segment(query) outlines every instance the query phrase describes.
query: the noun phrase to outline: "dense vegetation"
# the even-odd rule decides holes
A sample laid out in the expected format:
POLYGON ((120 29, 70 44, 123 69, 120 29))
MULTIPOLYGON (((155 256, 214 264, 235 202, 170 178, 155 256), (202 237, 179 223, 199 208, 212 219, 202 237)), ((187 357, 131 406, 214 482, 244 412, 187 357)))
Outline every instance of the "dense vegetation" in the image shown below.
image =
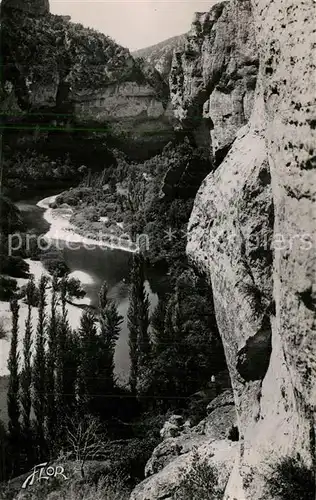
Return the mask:
POLYGON ((186 229, 197 189, 205 175, 210 172, 212 166, 205 152, 196 148, 186 140, 175 146, 171 144, 166 146, 161 154, 141 163, 129 163, 126 157, 117 151, 115 152, 116 164, 100 173, 86 176, 79 187, 65 192, 56 199, 56 207, 67 203, 75 211, 71 221, 83 234, 88 233, 111 232, 119 236, 125 234, 135 241, 137 237, 146 258, 152 264, 166 264, 170 267, 186 265, 185 249, 186 243, 186 229), (108 219, 100 221, 101 216, 108 219))
POLYGON ((215 467, 210 464, 208 460, 204 459, 204 460, 199 457, 198 453, 195 452, 193 457, 192 466, 189 470, 184 470, 183 473, 182 478, 173 496, 173 500, 184 500, 182 499, 191 500, 222 500, 225 491, 218 485, 218 475, 215 467))
POLYGON ((294 457, 288 456, 277 462, 271 470, 269 476, 265 478, 267 483, 268 492, 273 498, 277 498, 281 500, 314 500, 316 491, 315 475, 315 471, 305 465, 300 457, 294 457))
MULTIPOLYGON (((134 68, 133 61, 128 50, 118 45, 110 38, 90 28, 86 28, 80 24, 71 23, 62 16, 53 15, 49 14, 40 18, 24 15, 23 13, 10 11, 10 15, 6 16, 2 25, 1 34, 2 38, 5 69, 5 79, 11 80, 17 77, 15 73, 17 63, 22 75, 28 79, 28 85, 58 85, 58 77, 65 81, 65 90, 71 86, 78 91, 84 88, 95 89, 104 86, 110 81, 127 78, 132 74, 134 68)), ((28 100, 28 89, 26 86, 22 91, 21 95, 28 100)))
MULTIPOLYGON (((16 457, 14 470, 7 463, 5 471, 7 478, 28 470, 35 461, 56 458, 61 452, 70 459, 83 461, 111 459, 112 470, 121 473, 114 481, 122 481, 122 475, 130 478, 126 487, 130 487, 143 478, 145 464, 160 439, 159 432, 168 411, 182 412, 193 421, 200 410, 193 404, 192 395, 207 387, 212 377, 225 369, 224 356, 216 325, 210 288, 188 265, 185 254, 186 228, 196 190, 202 178, 212 167, 205 155, 186 140, 175 147, 169 144, 160 155, 141 163, 132 163, 118 150, 111 151, 115 161, 100 174, 86 167, 80 169, 83 180, 78 187, 65 192, 57 198, 55 208, 67 204, 74 211, 72 221, 84 234, 103 230, 129 234, 134 239, 141 234, 147 237, 149 245, 141 245, 140 253, 135 255, 129 281, 130 293, 128 320, 131 369, 129 385, 121 388, 114 376, 114 353, 122 322, 115 303, 109 299, 106 284, 101 288, 98 312, 88 309, 83 312, 79 331, 73 331, 67 317, 66 303, 84 294, 78 282, 67 277, 68 271, 58 251, 40 252, 35 248, 26 249, 24 243, 11 257, 7 256, 7 235, 3 234, 2 251, 9 276, 27 276, 28 270, 23 258, 40 258, 52 277, 49 283, 44 276, 38 285, 31 280, 25 290, 17 290, 16 283, 6 277, 3 300, 11 300, 14 323, 10 362, 10 390, 8 395, 10 424, 6 448, 16 457), (155 311, 150 316, 148 297, 145 290, 145 282, 154 266, 161 268, 166 276, 165 285, 157 288, 159 301, 155 311), (23 347, 23 356, 19 356, 15 342, 19 306, 17 300, 22 299, 28 304, 29 312, 23 347), (78 444, 74 448, 74 437, 79 428, 94 435, 89 451, 84 457, 78 444), (31 321, 31 311, 35 306, 40 314, 35 328, 31 321), (34 358, 29 354, 34 343, 34 358)), ((36 178, 62 176, 65 168, 71 170, 71 163, 53 162, 34 153, 28 158, 11 163, 8 175, 26 179, 32 175, 36 178)))

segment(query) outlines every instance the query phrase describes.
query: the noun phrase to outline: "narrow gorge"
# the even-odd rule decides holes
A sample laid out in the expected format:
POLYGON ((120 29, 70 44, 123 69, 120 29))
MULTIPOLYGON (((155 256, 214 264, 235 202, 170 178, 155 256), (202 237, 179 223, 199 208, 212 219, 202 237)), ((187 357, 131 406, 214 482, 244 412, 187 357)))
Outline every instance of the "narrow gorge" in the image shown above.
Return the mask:
MULTIPOLYGON (((48 0, 3 0, 1 4, 3 74, 1 96, 4 149, 4 183, 6 196, 16 199, 33 186, 25 165, 15 171, 16 149, 22 156, 31 149, 55 162, 48 177, 41 170, 36 180, 39 190, 53 182, 58 193, 51 211, 70 207, 72 224, 81 236, 99 233, 101 226, 117 237, 148 235, 150 244, 144 251, 149 282, 164 308, 164 326, 172 322, 174 335, 185 325, 184 332, 201 330, 201 351, 215 357, 208 366, 199 350, 188 381, 179 379, 179 392, 186 384, 192 388, 192 398, 202 398, 204 406, 202 414, 165 403, 174 387, 169 381, 182 370, 166 372, 155 382, 157 364, 154 359, 140 372, 136 389, 149 404, 148 413, 153 412, 152 391, 165 389, 157 414, 164 409, 158 440, 154 440, 143 473, 129 495, 130 500, 197 500, 193 489, 182 495, 183 477, 196 469, 199 460, 210 465, 219 483, 199 500, 291 500, 281 493, 287 490, 273 481, 281 469, 288 484, 295 473, 305 481, 306 497, 300 493, 292 499, 310 500, 315 497, 316 453, 316 122, 316 30, 314 24, 316 6, 314 0, 233 0, 205 3, 206 11, 195 14, 190 32, 145 49, 130 52, 103 34, 73 23, 64 16, 50 15, 48 0), (208 348, 204 348, 204 324, 211 325, 208 348), (165 241, 169 226, 178 239, 165 241), (69 170, 62 168, 65 153, 69 154, 69 170), (196 319, 192 311, 201 307, 201 318, 196 319), (23 176, 23 186, 15 189, 23 176)), ((185 366, 188 349, 178 366, 185 366)), ((169 367, 170 352, 162 360, 169 367)), ((61 498, 51 493, 45 499, 61 498)), ((200 341, 195 336, 190 348, 200 341)))

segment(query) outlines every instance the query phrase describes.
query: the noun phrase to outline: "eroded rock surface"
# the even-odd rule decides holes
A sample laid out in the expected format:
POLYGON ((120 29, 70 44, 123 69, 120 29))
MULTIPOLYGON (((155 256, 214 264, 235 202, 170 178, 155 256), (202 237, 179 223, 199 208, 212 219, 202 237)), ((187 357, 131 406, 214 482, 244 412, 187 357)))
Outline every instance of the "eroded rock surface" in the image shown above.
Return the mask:
POLYGON ((6 4, 1 10, 2 25, 1 30, 1 39, 4 57, 2 86, 6 103, 17 102, 21 111, 47 113, 55 116, 59 124, 63 126, 69 120, 90 128, 100 127, 128 140, 143 143, 145 148, 151 148, 150 143, 154 143, 154 150, 164 145, 174 137, 173 129, 170 118, 171 112, 166 95, 166 84, 158 73, 151 71, 145 72, 135 61, 128 50, 120 46, 108 37, 91 29, 69 22, 65 16, 50 15, 48 9, 45 16, 41 16, 45 1, 41 2, 42 8, 37 8, 37 2, 26 2, 23 12, 18 8, 10 9, 11 3, 7 0, 6 4), (28 6, 32 4, 34 12, 29 11, 28 6))
POLYGON ((214 399, 208 409, 208 416, 196 426, 191 428, 177 416, 172 416, 165 425, 162 434, 164 438, 154 451, 152 456, 148 462, 145 469, 146 479, 136 487, 131 496, 131 500, 154 500, 171 499, 186 471, 191 470, 194 458, 198 456, 200 460, 215 466, 219 476, 219 486, 224 489, 232 470, 239 444, 229 438, 231 429, 236 425, 236 413, 231 391, 226 391, 224 394, 214 399))
MULTIPOLYGON (((197 196, 189 227, 188 254, 191 260, 212 282, 217 319, 225 350, 235 396, 240 435, 239 456, 227 488, 225 499, 239 499, 273 500, 266 489, 265 475, 271 465, 287 456, 300 456, 308 467, 315 468, 316 340, 316 317, 314 291, 316 285, 315 222, 316 216, 315 107, 315 29, 313 21, 315 5, 312 1, 286 1, 254 0, 251 6, 259 55, 259 72, 253 109, 249 123, 237 133, 235 142, 217 170, 205 179, 197 196)), ((229 4, 232 11, 245 8, 247 2, 233 1, 229 4)), ((193 85, 192 100, 197 95, 193 85)))
POLYGON ((250 2, 246 0, 241 2, 220 2, 213 6, 209 12, 203 13, 197 13, 191 30, 186 39, 184 50, 175 51, 170 77, 171 100, 179 128, 191 132, 199 145, 210 147, 214 154, 218 154, 233 142, 240 127, 246 124, 251 113, 258 69, 258 52, 256 43, 254 26, 250 2))
POLYGON ((173 54, 174 50, 182 50, 184 45, 186 36, 184 35, 180 35, 169 39, 155 45, 138 50, 132 53, 133 57, 137 58, 141 58, 145 60, 150 66, 156 69, 162 76, 166 80, 168 80, 170 73, 172 64, 173 54))

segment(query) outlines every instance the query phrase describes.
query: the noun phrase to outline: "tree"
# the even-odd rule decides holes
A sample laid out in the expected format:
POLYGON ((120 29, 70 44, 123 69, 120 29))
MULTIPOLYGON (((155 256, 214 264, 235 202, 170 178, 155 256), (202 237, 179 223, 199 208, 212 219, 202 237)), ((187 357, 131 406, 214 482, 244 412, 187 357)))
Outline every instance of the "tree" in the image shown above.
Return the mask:
POLYGON ((46 408, 46 366, 45 351, 46 331, 46 313, 45 309, 46 305, 46 295, 47 277, 42 275, 39 285, 38 321, 36 335, 36 340, 34 361, 33 370, 33 405, 35 416, 35 427, 38 459, 41 460, 45 455, 45 437, 44 428, 46 408))
MULTIPOLYGON (((18 291, 18 289, 16 280, 7 277, 1 276, 0 279, 0 300, 3 301, 10 301, 14 299, 18 291)), ((1 271, 3 272, 2 265, 1 267, 1 271)), ((2 263, 2 259, 0 255, 1 261, 2 263)))
POLYGON ((70 300, 69 301, 74 298, 79 299, 83 299, 81 298, 85 297, 86 293, 82 288, 80 280, 73 278, 68 278, 67 283, 67 300, 70 300))
POLYGON ((47 353, 46 372, 47 394, 46 425, 47 439, 51 457, 54 454, 57 419, 55 385, 56 357, 57 353, 58 331, 58 318, 57 313, 58 297, 57 293, 58 289, 58 279, 56 274, 53 276, 52 283, 51 311, 48 329, 48 346, 47 353))
POLYGON ((100 290, 99 295, 99 306, 100 310, 104 310, 105 309, 108 302, 108 290, 107 283, 104 281, 100 290))
POLYGON ((25 449, 25 453, 28 461, 31 461, 32 439, 31 416, 32 398, 31 394, 32 374, 31 358, 32 336, 32 304, 34 300, 34 296, 36 291, 36 288, 33 277, 28 283, 26 289, 26 296, 28 307, 28 313, 25 325, 25 333, 23 343, 23 369, 21 375, 21 394, 22 416, 22 432, 25 449))
POLYGON ((19 422, 20 414, 19 387, 19 354, 17 349, 18 347, 18 332, 19 306, 17 300, 13 300, 10 305, 12 316, 12 332, 11 345, 8 363, 8 367, 10 375, 9 378, 9 383, 7 400, 8 406, 9 428, 9 439, 11 451, 13 459, 12 462, 12 473, 16 475, 19 471, 20 462, 19 449, 21 431, 19 422))
POLYGON ((75 343, 73 337, 73 333, 69 325, 66 305, 67 299, 67 277, 63 277, 59 285, 60 297, 62 309, 61 317, 58 320, 58 326, 56 356, 56 388, 55 393, 57 413, 57 434, 56 441, 63 441, 64 429, 64 422, 67 415, 71 413, 74 409, 76 401, 77 358, 77 352, 75 343))
POLYGON ((81 317, 79 332, 80 350, 80 359, 78 371, 78 405, 83 413, 93 412, 94 408, 94 393, 96 389, 98 373, 100 346, 99 339, 97 335, 96 322, 95 315, 89 310, 85 310, 81 317))
POLYGON ((152 314, 151 318, 151 322, 153 342, 153 348, 155 355, 159 354, 163 349, 164 351, 167 340, 165 333, 165 329, 166 307, 166 300, 159 299, 158 303, 155 309, 152 314))
POLYGON ((4 482, 7 478, 7 472, 9 465, 8 439, 7 433, 4 425, 2 421, 0 419, 0 483, 4 482))
POLYGON ((78 418, 68 419, 68 424, 66 430, 66 448, 69 453, 71 458, 79 462, 81 475, 84 479, 84 465, 88 459, 94 460, 101 455, 105 447, 105 442, 100 435, 101 427, 97 419, 91 415, 85 415, 84 417, 78 418))
POLYGON ((225 369, 225 359, 217 328, 212 302, 211 292, 207 284, 190 269, 181 271, 175 280, 174 290, 166 302, 166 306, 158 304, 152 318, 153 352, 149 369, 145 370, 141 379, 141 388, 145 394, 152 397, 153 403, 167 407, 174 406, 183 406, 187 398, 202 388, 207 388, 212 376, 225 369))
POLYGON ((129 298, 128 321, 129 333, 129 342, 131 366, 130 375, 130 385, 133 393, 137 393, 137 383, 140 368, 146 366, 150 352, 150 340, 148 331, 149 323, 149 299, 145 289, 144 264, 143 258, 139 255, 134 255, 133 264, 131 274, 131 282, 129 298))
POLYGON ((107 286, 104 282, 99 295, 100 319, 100 349, 99 372, 100 378, 103 382, 100 384, 102 393, 110 395, 113 391, 114 387, 114 359, 116 343, 120 333, 123 318, 119 313, 115 302, 107 298, 107 286))

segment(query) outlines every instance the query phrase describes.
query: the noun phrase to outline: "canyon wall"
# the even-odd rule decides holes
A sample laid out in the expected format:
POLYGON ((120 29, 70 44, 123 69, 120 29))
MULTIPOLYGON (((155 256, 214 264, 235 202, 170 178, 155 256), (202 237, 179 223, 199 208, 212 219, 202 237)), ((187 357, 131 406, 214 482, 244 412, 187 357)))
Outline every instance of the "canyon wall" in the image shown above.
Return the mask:
POLYGON ((2 86, 2 109, 13 108, 17 119, 25 113, 45 114, 62 126, 69 121, 78 126, 104 130, 108 129, 126 142, 137 142, 145 148, 158 150, 174 137, 171 117, 172 113, 166 97, 165 83, 157 71, 152 71, 148 75, 133 58, 128 50, 120 46, 108 37, 91 29, 70 22, 63 16, 50 15, 47 0, 25 3, 7 0, 3 4, 1 10, 1 40, 4 59, 2 86))
MULTIPOLYGON (((234 470, 226 490, 225 499, 272 499, 266 488, 266 479, 275 463, 279 463, 286 457, 300 458, 306 466, 315 470, 316 338, 315 291, 316 287, 315 224, 316 215, 315 104, 315 57, 316 45, 314 21, 315 7, 312 0, 288 1, 253 0, 251 5, 246 1, 231 1, 229 6, 239 26, 240 10, 250 9, 259 57, 259 70, 253 107, 249 122, 237 132, 233 145, 217 170, 206 178, 199 191, 189 225, 188 254, 191 261, 212 283, 219 329, 222 337, 233 386, 240 431, 240 447, 234 470)), ((187 94, 186 101, 192 104, 196 96, 195 85, 179 85, 180 103, 187 94)), ((216 77, 227 74, 227 64, 221 54, 215 60, 211 57, 208 64, 211 68, 216 64, 216 77)), ((180 121, 188 122, 190 108, 184 104, 177 107, 180 121)), ((237 41, 231 39, 222 41, 229 53, 237 41)), ((210 143, 214 148, 214 136, 210 143)))
POLYGON ((258 54, 251 8, 249 1, 244 1, 239 3, 223 2, 216 4, 208 13, 197 13, 190 32, 187 37, 183 50, 175 51, 170 76, 170 85, 171 101, 178 124, 179 129, 193 135, 198 145, 210 148, 210 153, 221 158, 233 141, 239 128, 247 123, 251 113, 258 69, 258 54))
POLYGON ((186 35, 179 35, 171 38, 155 45, 138 50, 132 53, 134 58, 142 58, 146 63, 157 71, 166 81, 169 79, 172 63, 173 58, 173 54, 175 50, 182 50, 184 46, 186 39, 186 35))

